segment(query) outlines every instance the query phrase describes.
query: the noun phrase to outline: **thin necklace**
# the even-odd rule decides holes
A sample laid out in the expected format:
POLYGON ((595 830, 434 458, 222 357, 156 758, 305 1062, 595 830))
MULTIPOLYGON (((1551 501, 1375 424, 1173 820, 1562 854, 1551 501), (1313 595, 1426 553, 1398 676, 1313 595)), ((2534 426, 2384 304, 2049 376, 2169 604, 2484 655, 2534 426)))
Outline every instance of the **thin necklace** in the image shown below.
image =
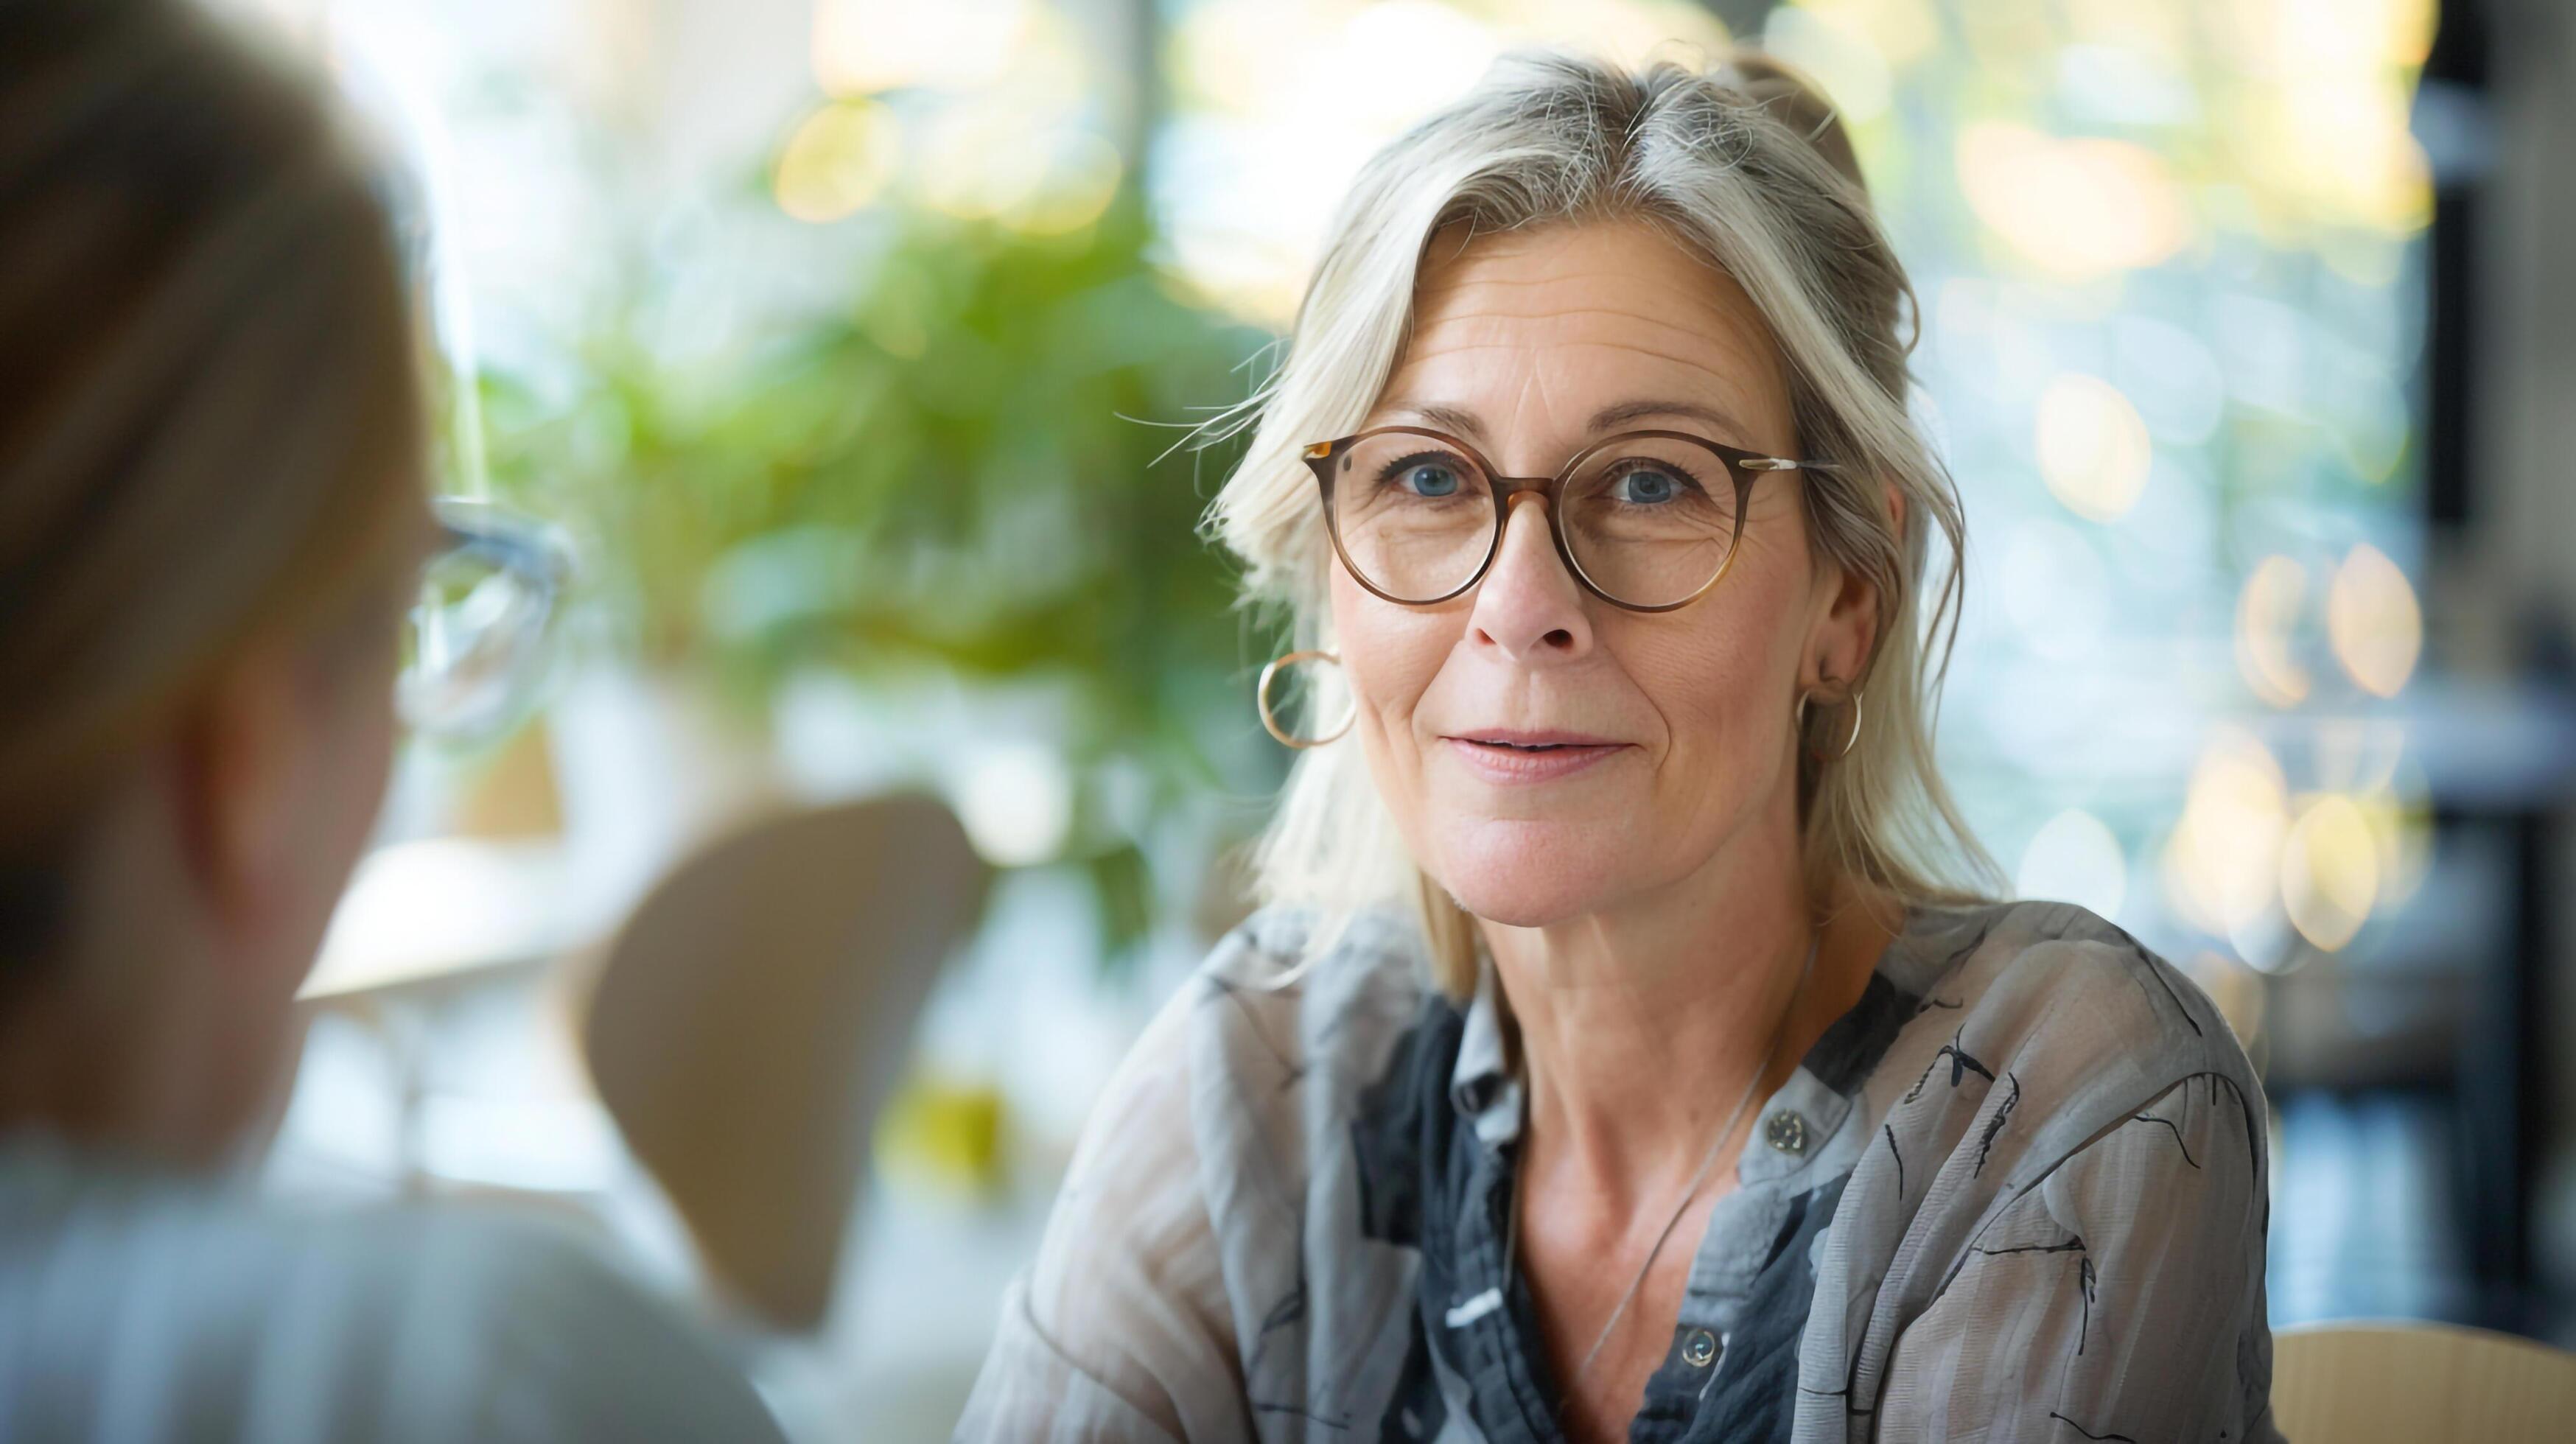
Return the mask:
MULTIPOLYGON (((1821 945, 1822 931, 1819 927, 1802 964, 1798 982, 1774 1027, 1762 1057, 1725 1123, 1713 1137, 1691 1179, 1607 1321, 1577 1369, 1567 1391, 1566 1404, 1591 1369, 1637 1295, 1652 1266, 1693 1199, 1697 1195, 1769 1068, 1790 1016, 1809 979, 1821 945)), ((1522 1188, 1516 1179, 1508 1213, 1505 1262, 1507 1272, 1516 1266, 1522 1188)))

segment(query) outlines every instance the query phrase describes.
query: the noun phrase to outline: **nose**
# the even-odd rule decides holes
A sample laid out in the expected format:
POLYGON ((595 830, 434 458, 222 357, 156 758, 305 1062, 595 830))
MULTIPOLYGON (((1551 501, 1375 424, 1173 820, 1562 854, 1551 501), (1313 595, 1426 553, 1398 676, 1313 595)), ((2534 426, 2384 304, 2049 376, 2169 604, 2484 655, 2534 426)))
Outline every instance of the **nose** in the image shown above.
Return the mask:
POLYGON ((1470 638, 1479 646, 1491 647, 1516 663, 1537 664, 1571 661, 1588 654, 1594 644, 1583 591, 1558 554, 1552 538, 1547 510, 1537 495, 1522 492, 1513 497, 1496 556, 1476 592, 1470 617, 1470 638))

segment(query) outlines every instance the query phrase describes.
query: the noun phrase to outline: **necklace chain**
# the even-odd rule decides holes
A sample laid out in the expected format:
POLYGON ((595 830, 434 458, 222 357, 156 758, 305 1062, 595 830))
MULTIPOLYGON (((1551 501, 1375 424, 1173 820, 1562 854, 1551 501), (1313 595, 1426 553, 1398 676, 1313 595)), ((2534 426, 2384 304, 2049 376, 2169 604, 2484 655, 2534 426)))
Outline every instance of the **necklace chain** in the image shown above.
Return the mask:
MULTIPOLYGON (((1733 1134, 1760 1083, 1769 1070, 1790 1017, 1812 973, 1822 939, 1820 928, 1810 945, 1796 982, 1754 1071, 1723 1126, 1717 1131, 1672 1211, 1577 1370, 1566 1392, 1567 1404, 1590 1371, 1630 1307, 1666 1243, 1706 1181, 1727 1139, 1733 1134)), ((1504 1257, 1506 1273, 1516 1266, 1522 1188, 1516 1180, 1507 1217, 1507 1235, 1504 1257)))

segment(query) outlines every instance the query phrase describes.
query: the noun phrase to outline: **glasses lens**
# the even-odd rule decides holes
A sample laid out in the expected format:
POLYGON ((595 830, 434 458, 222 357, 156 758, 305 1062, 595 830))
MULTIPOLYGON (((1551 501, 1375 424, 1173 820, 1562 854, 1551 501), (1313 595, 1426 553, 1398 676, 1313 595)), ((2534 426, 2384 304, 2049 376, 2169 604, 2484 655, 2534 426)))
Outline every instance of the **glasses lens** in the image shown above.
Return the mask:
POLYGON ((403 718, 415 731, 450 740, 477 740, 498 734, 518 719, 543 675, 550 623, 568 564, 560 544, 541 528, 481 508, 441 504, 447 541, 423 568, 420 592, 407 621, 397 700, 403 718))
POLYGON ((1569 550, 1593 584, 1614 599, 1638 606, 1666 606, 1691 598, 1714 580, 1732 552, 1738 527, 1736 487, 1727 462, 1717 454, 1686 442, 1634 437, 1586 461, 1565 489, 1559 519, 1569 550))
POLYGON ((1350 566, 1371 586, 1402 601, 1428 601, 1447 596, 1466 584, 1484 562, 1496 532, 1492 489, 1483 470, 1456 448, 1431 436, 1394 433, 1368 437, 1352 444, 1336 458, 1332 497, 1334 527, 1350 566))

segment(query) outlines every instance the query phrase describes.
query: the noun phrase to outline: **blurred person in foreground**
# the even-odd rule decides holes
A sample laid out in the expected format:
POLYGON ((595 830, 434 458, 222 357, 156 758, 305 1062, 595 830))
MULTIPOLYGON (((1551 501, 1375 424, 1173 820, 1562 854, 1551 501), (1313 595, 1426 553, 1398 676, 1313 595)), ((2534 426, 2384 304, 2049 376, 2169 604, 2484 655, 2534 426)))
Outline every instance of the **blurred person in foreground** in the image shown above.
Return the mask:
POLYGON ((327 1213, 261 1205, 240 1174, 292 1071, 294 996, 379 807, 394 742, 398 628, 441 533, 424 493, 424 430, 404 283, 368 162, 306 82, 182 4, 153 0, 0 0, 0 1438, 15 1440, 761 1440, 777 1434, 759 1399, 709 1342, 567 1236, 463 1208, 327 1213))
POLYGON ((1829 107, 1759 57, 1637 72, 1545 55, 1518 59, 1379 154, 1342 203, 1245 461, 1212 511, 1254 594, 1292 613, 1299 648, 1265 671, 1257 702, 1274 733, 1305 749, 1259 860, 1267 907, 1227 940, 1147 1032, 1100 1105, 960 1429, 968 1439, 2235 1440, 2277 1438, 2268 1416, 2265 1102, 2243 1052, 2204 995, 2118 928, 2075 905, 2001 902, 1932 762, 1931 728, 1958 574, 1927 585, 1928 556, 1963 548, 1960 498, 1907 411, 1908 286, 1829 107), (1272 671, 1310 677, 1303 716, 1284 717, 1272 671))

